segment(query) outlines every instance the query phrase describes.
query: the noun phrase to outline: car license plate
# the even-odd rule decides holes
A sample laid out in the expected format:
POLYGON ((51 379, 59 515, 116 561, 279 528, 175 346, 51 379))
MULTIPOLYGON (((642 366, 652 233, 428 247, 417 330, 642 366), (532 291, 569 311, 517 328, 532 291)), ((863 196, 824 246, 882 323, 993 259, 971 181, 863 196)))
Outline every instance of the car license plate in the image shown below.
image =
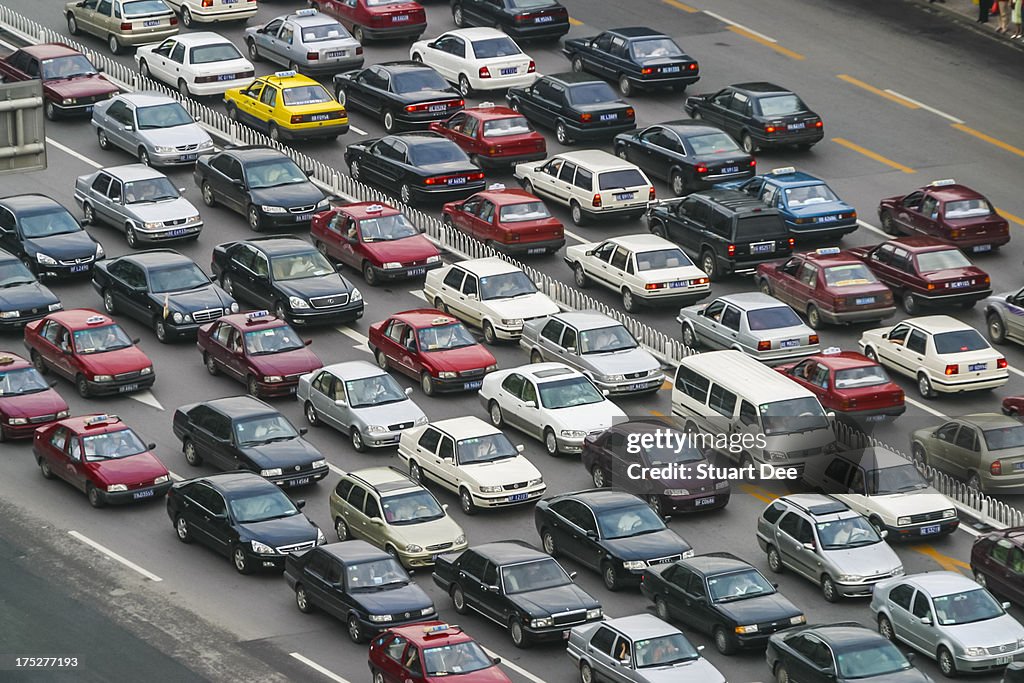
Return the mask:
POLYGON ((515 67, 511 67, 507 68, 500 68, 500 75, 515 75, 519 70, 515 67))
POLYGON ((1018 471, 1024 470, 1024 461, 1022 461, 1014 464, 1014 469, 1018 471))
POLYGON ((540 248, 534 247, 536 248, 528 248, 527 253, 532 255, 537 254, 542 254, 546 252, 546 248, 540 248))
POLYGON ((618 193, 614 195, 617 201, 626 201, 634 199, 636 193, 632 192, 626 193, 618 193))
POLYGON ((145 489, 147 490, 136 491, 133 495, 133 499, 141 499, 155 496, 154 495, 154 489, 145 489))
POLYGON ((568 640, 570 635, 570 631, 563 631, 562 634, 562 639, 564 640, 568 640))
POLYGON ((393 15, 392 18, 392 22, 402 22, 410 20, 408 15, 393 15))
POLYGON ((876 298, 872 296, 873 297, 863 297, 855 299, 855 305, 868 305, 876 303, 876 298))
POLYGON ((326 113, 320 114, 309 115, 309 120, 312 122, 324 121, 330 119, 330 114, 326 113))
POLYGON ((180 228, 178 229, 173 229, 164 234, 168 237, 175 237, 180 236, 186 234, 187 230, 180 228))
POLYGON ((301 222, 308 221, 312 220, 313 213, 302 213, 304 214, 299 214, 295 216, 295 222, 301 222))
POLYGON ((950 288, 964 288, 969 287, 970 283, 969 281, 957 281, 948 284, 950 288))
POLYGON ((179 155, 179 161, 185 162, 190 161, 194 161, 198 159, 198 154, 193 153, 191 154, 185 154, 179 155))
POLYGON ((297 392, 297 386, 292 386, 288 387, 288 394, 296 394, 297 392))
POLYGON ((140 386, 136 383, 128 384, 120 386, 117 390, 121 393, 126 393, 138 390, 140 386))
POLYGON ((446 184, 451 185, 459 185, 466 184, 467 180, 465 177, 459 177, 457 178, 450 178, 446 180, 446 184))
POLYGON ((972 247, 972 251, 976 253, 981 252, 988 252, 992 250, 992 245, 987 244, 985 245, 976 245, 972 247))
POLYGON ((816 217, 815 221, 821 223, 828 222, 834 222, 838 220, 838 216, 834 215, 828 215, 824 216, 816 217))
POLYGON ((604 114, 600 115, 600 120, 603 121, 609 121, 616 120, 617 118, 617 114, 612 113, 614 114, 604 114))
POLYGON ((341 58, 346 56, 346 52, 342 50, 336 51, 331 51, 326 54, 326 58, 341 58))
POLYGON ((672 288, 683 288, 687 286, 687 282, 685 281, 677 281, 669 283, 669 287, 672 288))
POLYGON ((715 503, 715 497, 710 497, 700 498, 695 500, 695 506, 698 507, 709 505, 715 503))
POLYGON ((803 129, 807 126, 804 122, 798 123, 788 124, 787 127, 788 130, 798 130, 803 129))
POLYGON ((799 345, 799 340, 795 339, 791 339, 789 340, 785 340, 780 343, 780 348, 790 348, 795 347, 799 345))
POLYGON ((670 67, 663 67, 661 70, 662 73, 677 73, 681 70, 679 66, 672 66, 670 67))
POLYGON ((977 363, 969 365, 969 371, 974 372, 979 371, 983 371, 987 369, 987 363, 977 363))
POLYGON ((304 477, 292 480, 289 482, 291 486, 297 486, 306 485, 311 482, 311 477, 304 477))
POLYGON ((85 107, 85 111, 90 114, 93 110, 93 105, 89 105, 85 107))
POLYGON ((464 383, 464 390, 476 390, 480 389, 482 385, 482 381, 475 381, 469 382, 464 383))
POLYGON ((646 383, 634 383, 630 384, 626 387, 627 391, 636 391, 644 389, 648 386, 646 383))
POLYGON ((89 264, 81 264, 75 265, 70 267, 70 272, 75 273, 86 272, 89 268, 89 264))
POLYGON ((997 657, 996 661, 996 665, 1007 665, 1013 660, 1012 656, 1000 656, 1002 657, 997 657))
POLYGON ((223 0, 224 2, 224 4, 234 4, 238 2, 238 0, 223 0))
POLYGON ((775 242, 766 242, 764 243, 756 243, 750 245, 750 249, 751 253, 772 253, 775 249, 775 242))
POLYGON ((420 268, 414 268, 409 270, 408 273, 409 276, 416 276, 425 275, 426 271, 426 268, 422 267, 420 268))
POLYGON ((887 416, 882 414, 877 415, 870 415, 866 417, 866 422, 881 422, 885 420, 887 416))
POLYGON ((722 168, 721 173, 729 174, 739 172, 739 167, 737 166, 734 166, 730 167, 722 168))
POLYGON ((236 74, 233 73, 229 74, 222 74, 218 76, 218 80, 221 81, 230 81, 235 79, 235 75, 236 74))
POLYGON ((554 17, 549 15, 550 16, 541 16, 535 18, 535 23, 548 23, 553 21, 554 17))
POLYGON ((509 502, 516 502, 525 500, 528 498, 528 494, 524 493, 514 494, 509 496, 508 499, 509 502))
POLYGON ((431 105, 427 108, 429 112, 439 112, 447 110, 447 105, 431 105))
POLYGON ((929 535, 939 533, 941 530, 941 525, 932 525, 930 526, 922 527, 920 531, 920 535, 929 535))
POLYGON ((147 20, 143 23, 144 27, 152 27, 159 26, 161 22, 159 21, 161 20, 147 20))

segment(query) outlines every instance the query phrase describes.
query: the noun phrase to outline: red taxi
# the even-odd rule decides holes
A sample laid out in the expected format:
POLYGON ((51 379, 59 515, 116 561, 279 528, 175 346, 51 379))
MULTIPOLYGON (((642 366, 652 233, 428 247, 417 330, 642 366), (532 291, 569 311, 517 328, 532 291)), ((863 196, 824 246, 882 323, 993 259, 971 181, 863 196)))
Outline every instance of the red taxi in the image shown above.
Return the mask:
POLYGON ((68 404, 63 399, 28 361, 12 353, 0 351, 0 443, 9 439, 29 438, 37 428, 69 416, 68 404))
POLYGON ((796 362, 777 366, 776 370, 814 393, 823 407, 836 412, 838 416, 856 424, 894 419, 905 412, 905 398, 903 390, 891 380, 882 366, 858 352, 842 351, 835 346, 796 362))
POLYGON ((1006 244, 1010 239, 1008 221, 998 214, 991 204, 983 195, 951 179, 934 182, 907 195, 887 198, 880 201, 879 214, 883 230, 890 234, 897 235, 903 233, 929 235, 969 252, 987 252, 1006 244))
POLYGON ((464 391, 477 391, 481 386, 484 375, 497 369, 496 360, 488 350, 479 344, 460 321, 435 309, 418 309, 395 314, 383 321, 371 325, 369 329, 369 346, 379 366, 385 370, 393 368, 419 381, 424 393, 429 396, 439 392, 464 391))
POLYGON ((1002 402, 1002 412, 1007 415, 1012 416, 1017 416, 1024 415, 1024 396, 1011 396, 1003 398, 1002 402))
MULTIPOLYGON (((486 102, 477 107, 466 109, 441 122, 431 122, 430 129, 450 139, 466 152, 475 163, 483 168, 508 167, 516 164, 545 159, 547 155, 545 138, 535 130, 522 114, 506 107, 498 107, 486 102)), ((531 61, 530 71, 535 70, 531 61)))
POLYGON ((558 219, 551 215, 546 206, 539 198, 519 188, 507 189, 501 184, 494 184, 487 189, 464 200, 445 204, 442 209, 442 217, 445 225, 452 226, 503 253, 518 255, 534 255, 555 253, 565 244, 564 227, 558 219))
POLYGON ((426 30, 426 17, 424 8, 418 3, 407 0, 317 0, 309 4, 317 9, 336 18, 353 33, 356 40, 364 44, 368 40, 408 38, 416 39, 426 30))
POLYGON ((899 296, 903 308, 909 315, 916 315, 923 305, 941 306, 958 305, 969 308, 992 294, 990 277, 985 271, 971 264, 959 249, 933 237, 913 236, 896 239, 874 246, 857 247, 849 250, 850 254, 865 262, 874 274, 899 296))
POLYGON ((832 247, 795 255, 788 260, 762 264, 757 267, 756 280, 761 291, 787 303, 797 311, 805 314, 810 327, 819 330, 823 323, 839 324, 869 321, 880 321, 895 314, 895 307, 892 291, 877 279, 862 261, 836 247, 832 247))
POLYGON ((34 436, 33 453, 42 474, 46 478, 60 477, 85 493, 92 507, 141 501, 163 497, 172 484, 168 469, 152 452, 156 444, 146 444, 135 431, 121 422, 119 417, 111 415, 93 415, 68 418, 37 430, 34 436))
POLYGON ((388 205, 364 202, 345 205, 316 214, 313 219, 311 233, 314 244, 322 254, 361 271, 367 284, 375 286, 381 282, 425 276, 427 271, 442 266, 439 250, 398 210, 388 205))
POLYGON ((388 629, 372 640, 367 659, 375 683, 445 683, 455 675, 461 683, 510 683, 510 679, 499 667, 500 660, 492 657, 472 638, 463 632, 459 626, 434 621, 388 629))
POLYGON ((324 365, 317 355, 308 349, 311 340, 303 341, 287 321, 274 317, 266 310, 224 316, 199 328, 197 335, 197 345, 202 354, 204 364, 211 375, 225 374, 245 384, 249 394, 256 397, 276 397, 294 395, 300 376, 320 368, 324 365))
POLYGON ((39 320, 26 324, 24 342, 30 353, 31 360, 36 369, 43 374, 51 371, 74 383, 79 394, 84 398, 93 396, 134 392, 151 387, 156 379, 152 362, 136 345, 140 340, 130 338, 123 328, 108 317, 90 309, 73 309, 53 313, 39 320))

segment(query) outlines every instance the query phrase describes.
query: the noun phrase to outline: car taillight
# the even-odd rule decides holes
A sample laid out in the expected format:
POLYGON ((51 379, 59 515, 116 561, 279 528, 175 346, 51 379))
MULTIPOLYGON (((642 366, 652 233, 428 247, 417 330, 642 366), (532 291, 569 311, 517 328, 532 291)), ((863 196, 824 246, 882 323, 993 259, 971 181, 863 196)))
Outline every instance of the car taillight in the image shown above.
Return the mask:
POLYGON ((756 167, 756 160, 752 159, 751 158, 749 165, 751 168, 756 167))
POLYGON ((655 200, 656 196, 656 191, 654 186, 649 187, 649 201, 651 201, 655 200))
POLYGON ((707 284, 710 280, 707 278, 698 278, 692 279, 688 283, 692 286, 697 286, 707 284))
POLYGON ((795 247, 795 238, 791 237, 789 239, 788 237, 788 242, 790 249, 796 248, 795 247))
POLYGON ((1002 358, 997 359, 997 368, 1000 369, 1004 369, 1008 368, 1008 363, 1006 359, 1001 357, 1002 358))
POLYGON ((759 351, 767 351, 771 349, 771 342, 767 340, 763 340, 758 342, 757 349, 759 351))
POLYGON ((819 336, 816 334, 810 334, 808 342, 810 345, 814 345, 819 343, 819 336))
POLYGON ((954 229, 950 231, 950 236, 952 239, 956 239, 960 237, 961 233, 961 231, 957 229, 954 229))
POLYGON ((602 207, 602 199, 600 193, 594 193, 592 201, 592 206, 597 207, 602 207))
POLYGON ((635 118, 635 111, 632 107, 628 107, 625 112, 627 118, 635 118))
POLYGON ((1002 469, 1001 460, 994 460, 990 465, 990 473, 994 475, 1002 475, 1002 469))
POLYGON ((362 55, 364 51, 362 46, 360 46, 356 48, 355 54, 358 55, 362 55))
POLYGON ((698 70, 699 66, 697 62, 691 62, 688 66, 688 70, 693 71, 694 71, 698 70))
POLYGON ((649 75, 653 73, 654 69, 650 67, 643 67, 641 71, 642 75, 649 75))
POLYGON ((950 364, 945 367, 944 374, 948 376, 958 374, 959 368, 958 364, 950 364))
POLYGON ((491 78, 488 67, 484 66, 479 69, 478 74, 480 78, 491 78))
POLYGON ((306 56, 307 60, 318 60, 319 58, 319 53, 317 52, 307 52, 306 56))
POLYGON ((699 165, 695 168, 696 172, 700 174, 704 174, 708 172, 708 168, 704 165, 699 165))
POLYGON ((303 119, 302 115, 292 115, 290 118, 290 123, 295 124, 301 123, 303 119))
POLYGON ((840 409, 846 410, 851 407, 851 403, 849 397, 842 397, 840 401, 840 406, 839 404, 840 409))
POLYGON ((120 30, 123 31, 130 31, 132 28, 132 23, 130 22, 122 22, 120 25, 120 30))
POLYGON ((532 59, 529 63, 528 69, 528 73, 535 73, 536 69, 536 67, 535 63, 532 59))
POLYGON ((823 122, 820 120, 819 120, 815 122, 814 127, 817 128, 823 128, 823 122))
POLYGON ((765 132, 769 134, 773 133, 779 130, 781 130, 781 127, 773 125, 766 125, 764 128, 765 132))
POLYGON ((990 284, 991 280, 990 281, 990 276, 986 275, 983 279, 985 284, 990 284))
POLYGON ((202 0, 201 5, 201 6, 205 8, 212 7, 213 5, 213 0, 202 0))
POLYGON ((645 290, 654 290, 661 289, 666 287, 666 283, 649 283, 645 285, 645 290))
POLYGON ((177 17, 173 16, 169 19, 169 24, 173 26, 178 24, 178 20, 177 17))
POLYGON ((592 118, 592 114, 590 113, 581 113, 580 116, 580 121, 583 122, 587 122, 591 120, 592 118))
POLYGON ((735 256, 736 250, 736 246, 733 244, 729 244, 727 247, 727 254, 730 258, 731 257, 735 256))

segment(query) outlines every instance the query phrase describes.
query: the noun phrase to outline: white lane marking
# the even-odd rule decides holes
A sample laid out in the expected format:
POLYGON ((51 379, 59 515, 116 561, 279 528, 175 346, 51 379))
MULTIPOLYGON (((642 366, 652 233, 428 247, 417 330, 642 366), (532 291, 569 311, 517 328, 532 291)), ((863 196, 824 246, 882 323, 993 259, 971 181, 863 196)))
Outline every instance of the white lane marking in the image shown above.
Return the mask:
POLYGON ((347 473, 342 469, 336 466, 331 463, 328 463, 328 468, 333 472, 341 476, 343 476, 347 473))
POLYGON ((983 533, 961 523, 958 529, 967 533, 975 537, 979 537, 983 535, 983 533))
POLYGON ((162 411, 166 410, 150 390, 144 390, 126 395, 129 398, 162 411))
POLYGON ((1022 371, 1014 367, 1010 366, 1008 366, 1008 370, 1013 373, 1019 376, 1024 377, 1024 371, 1022 371))
POLYGON ((857 224, 861 227, 874 232, 881 235, 887 239, 890 239, 891 236, 887 234, 881 229, 870 224, 862 220, 858 219, 857 224))
POLYGON ((335 673, 297 652, 291 652, 290 656, 300 662, 320 673, 336 683, 349 683, 348 680, 335 673))
POLYGON ((368 343, 368 338, 359 332, 348 327, 336 327, 337 331, 350 338, 358 342, 352 347, 367 353, 372 353, 369 348, 368 343))
POLYGON ((905 402, 916 407, 937 417, 947 420, 952 419, 944 414, 920 402, 905 396, 905 402))
POLYGON ((56 148, 68 154, 93 167, 98 169, 103 167, 102 165, 72 149, 56 141, 51 138, 47 137, 46 142, 56 148))
POLYGON ((722 22, 733 26, 756 36, 771 43, 777 43, 777 40, 743 25, 733 21, 713 12, 706 10, 701 10, 706 14, 722 22))
POLYGON ((359 135, 367 135, 367 132, 355 126, 351 125, 350 126, 350 130, 358 134, 359 135))
MULTIPOLYGON (((537 676, 517 665, 509 661, 503 657, 501 663, 503 665, 515 672, 535 683, 547 683, 545 680, 537 676)), ((492 658, 500 656, 493 651, 485 647, 484 646, 484 651, 492 658)))
POLYGON ((563 229, 564 236, 572 239, 577 241, 581 243, 585 243, 589 241, 574 233, 568 230, 563 229))
POLYGON ((427 303, 427 298, 422 290, 409 290, 409 293, 427 303))
POLYGON ((176 472, 169 471, 168 473, 170 477, 173 481, 182 481, 184 478, 181 476, 175 473, 176 472))
POLYGON ((162 582, 161 578, 93 540, 74 530, 68 530, 69 535, 114 560, 135 571, 144 577, 154 582, 162 582))
POLYGON ((930 112, 946 119, 954 123, 964 124, 964 121, 958 118, 948 114, 914 99, 890 89, 886 89, 883 91, 912 103, 930 112))

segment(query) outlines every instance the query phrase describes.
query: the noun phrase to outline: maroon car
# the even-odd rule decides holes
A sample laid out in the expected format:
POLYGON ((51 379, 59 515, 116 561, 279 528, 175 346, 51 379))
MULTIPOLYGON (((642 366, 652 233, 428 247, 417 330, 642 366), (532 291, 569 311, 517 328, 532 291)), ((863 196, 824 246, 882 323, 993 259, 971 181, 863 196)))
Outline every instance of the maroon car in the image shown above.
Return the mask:
POLYGON ((519 188, 506 189, 504 185, 494 184, 485 191, 476 194, 463 201, 450 202, 443 206, 442 217, 445 225, 452 226, 499 251, 517 256, 551 254, 557 252, 565 243, 564 228, 561 222, 549 212, 545 205, 539 198, 519 188))
MULTIPOLYGON (((512 167, 518 163, 541 160, 546 158, 546 142, 544 137, 536 131, 522 114, 506 107, 494 106, 488 102, 479 107, 466 109, 441 122, 431 122, 430 129, 452 140, 470 156, 481 168, 512 167)), ((529 70, 534 72, 534 64, 531 60, 529 70)))
POLYGON ((299 377, 324 366, 319 357, 307 348, 311 341, 304 341, 286 321, 274 317, 266 310, 224 316, 213 322, 198 328, 197 345, 202 354, 204 364, 211 375, 223 373, 245 384, 250 395, 257 397, 276 397, 294 395, 298 384, 299 377))
POLYGON ((971 549, 970 568, 975 578, 990 591, 1019 605, 1024 605, 1024 546, 1024 527, 1015 527, 990 532, 976 539, 971 549))
POLYGON ((879 212, 882 227, 887 233, 895 235, 903 233, 929 235, 967 251, 976 252, 987 252, 1006 244, 1010 239, 1008 221, 998 214, 989 201, 981 194, 948 178, 934 182, 907 195, 883 199, 880 203, 879 212))
POLYGON ((318 0, 310 5, 338 19, 344 26, 350 30, 357 41, 364 44, 368 40, 411 38, 415 41, 426 29, 427 24, 424 7, 418 3, 410 0, 318 0))
POLYGON ((912 236, 892 240, 878 245, 850 249, 849 253, 862 260, 880 281, 889 286, 900 300, 905 312, 915 316, 923 305, 947 307, 953 305, 971 308, 979 301, 991 295, 991 280, 986 272, 970 263, 960 250, 934 237, 912 236))
POLYGON ((97 71, 85 55, 63 44, 50 43, 22 47, 0 61, 0 73, 8 82, 41 79, 42 83, 46 117, 51 120, 64 116, 90 116, 95 103, 106 100, 120 92, 119 88, 97 71))
POLYGON ((69 416, 68 405, 60 395, 27 360, 9 352, 0 352, 0 442, 10 439, 29 438, 36 429, 69 416))
POLYGON ((1007 415, 1018 416, 1024 414, 1024 396, 1007 396, 1002 401, 1002 412, 1007 415))

